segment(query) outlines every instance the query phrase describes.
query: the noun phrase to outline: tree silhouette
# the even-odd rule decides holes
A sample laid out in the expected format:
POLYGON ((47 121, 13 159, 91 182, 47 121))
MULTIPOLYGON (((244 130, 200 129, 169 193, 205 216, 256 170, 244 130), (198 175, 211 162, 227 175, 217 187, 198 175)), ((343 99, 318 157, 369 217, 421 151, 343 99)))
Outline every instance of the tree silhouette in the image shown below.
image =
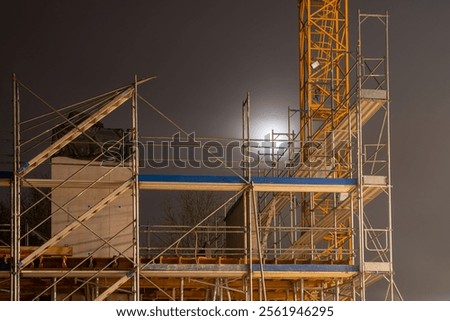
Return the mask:
MULTIPOLYGON (((42 244, 51 236, 51 220, 47 219, 51 213, 51 203, 49 199, 43 197, 42 193, 46 194, 51 190, 47 189, 41 189, 40 192, 35 189, 31 188, 29 189, 24 189, 21 194, 21 210, 23 214, 21 217, 21 235, 26 237, 21 240, 21 245, 25 246, 37 246, 42 244), (28 233, 30 230, 34 230, 32 232, 28 233), (34 228, 39 225, 35 230, 34 228)), ((0 245, 10 245, 11 235, 10 229, 11 223, 11 205, 9 199, 8 201, 0 200, 0 245)))
MULTIPOLYGON (((165 199, 163 203, 163 208, 167 225, 172 226, 173 232, 168 235, 168 240, 172 243, 178 239, 185 233, 213 212, 220 204, 220 198, 217 193, 212 192, 194 191, 182 191, 175 200, 165 199)), ((198 227, 179 241, 176 246, 178 255, 186 254, 193 255, 211 255, 224 245, 225 235, 217 230, 224 225, 224 219, 225 215, 223 211, 219 211, 210 217, 198 227)))

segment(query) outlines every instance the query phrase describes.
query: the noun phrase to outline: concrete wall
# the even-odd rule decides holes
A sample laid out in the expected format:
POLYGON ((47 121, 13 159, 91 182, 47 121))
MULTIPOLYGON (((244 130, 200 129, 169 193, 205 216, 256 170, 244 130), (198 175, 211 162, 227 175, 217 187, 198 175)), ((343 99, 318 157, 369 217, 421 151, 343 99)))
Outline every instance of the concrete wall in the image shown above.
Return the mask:
MULTIPOLYGON (((76 218, 82 215, 103 198, 111 193, 114 188, 91 188, 85 191, 80 188, 62 188, 52 190, 52 213, 56 213, 52 218, 52 235, 54 235, 74 220, 71 216, 58 207, 60 206, 76 218), (82 194, 74 200, 69 201, 80 192, 82 194)), ((132 222, 132 199, 130 190, 121 195, 108 206, 93 216, 86 224, 91 229, 100 236, 108 240, 126 226, 132 222)), ((73 250, 73 256, 87 256, 90 252, 95 257, 111 257, 119 253, 108 244, 94 253, 96 249, 104 243, 101 239, 82 225, 60 241, 59 246, 71 246, 73 250)), ((54 157, 52 161, 52 178, 65 180, 89 162, 63 157, 54 157)), ((96 164, 83 169, 72 178, 76 180, 94 181, 106 174, 111 167, 102 167, 100 163, 96 164)), ((112 245, 129 256, 132 256, 132 248, 128 249, 132 243, 132 227, 129 226, 110 241, 112 245)), ((100 180, 101 182, 126 181, 131 175, 131 171, 127 168, 116 168, 100 180)))

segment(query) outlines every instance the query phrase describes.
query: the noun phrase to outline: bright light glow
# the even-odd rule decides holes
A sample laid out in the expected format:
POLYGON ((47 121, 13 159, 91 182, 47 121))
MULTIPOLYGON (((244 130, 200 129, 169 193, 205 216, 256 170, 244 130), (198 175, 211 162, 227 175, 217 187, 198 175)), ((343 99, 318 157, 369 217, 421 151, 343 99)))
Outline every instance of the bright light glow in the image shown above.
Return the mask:
POLYGON ((272 130, 277 133, 283 133, 287 132, 287 121, 285 115, 270 115, 270 117, 263 117, 253 118, 251 124, 251 139, 265 139, 268 134, 270 139, 271 134, 272 130))

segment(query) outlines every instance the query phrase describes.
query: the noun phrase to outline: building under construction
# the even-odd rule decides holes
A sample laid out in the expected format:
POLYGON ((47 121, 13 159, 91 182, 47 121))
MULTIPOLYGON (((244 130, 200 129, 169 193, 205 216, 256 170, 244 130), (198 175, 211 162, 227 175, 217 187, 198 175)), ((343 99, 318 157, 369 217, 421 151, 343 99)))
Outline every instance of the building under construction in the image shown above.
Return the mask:
POLYGON ((371 285, 386 299, 393 300, 401 297, 394 283, 390 147, 388 24, 388 14, 358 14, 357 49, 350 50, 347 0, 299 0, 299 106, 280 112, 287 114, 287 132, 274 132, 266 139, 251 138, 251 98, 249 93, 236 109, 242 112, 242 136, 237 139, 194 137, 172 121, 140 94, 139 88, 152 79, 135 79, 134 83, 71 105, 55 108, 14 76, 13 83, 14 135, 14 167, 0 174, 1 187, 11 192, 11 220, 1 226, 2 237, 0 271, 0 300, 365 300, 371 285), (186 220, 174 220, 172 224, 141 224, 140 204, 145 204, 142 195, 154 191, 196 191, 184 196, 194 198, 186 220), (177 127, 178 133, 172 137, 148 136, 138 126, 141 109, 151 109, 177 127), (124 120, 123 129, 104 128, 102 121, 119 112, 124 120), (203 206, 201 193, 214 193, 222 201, 213 208, 203 206), (377 41, 365 38, 367 25, 377 32, 377 41), (30 113, 27 105, 34 99, 44 107, 30 113), (202 153, 201 161, 192 156, 202 153))

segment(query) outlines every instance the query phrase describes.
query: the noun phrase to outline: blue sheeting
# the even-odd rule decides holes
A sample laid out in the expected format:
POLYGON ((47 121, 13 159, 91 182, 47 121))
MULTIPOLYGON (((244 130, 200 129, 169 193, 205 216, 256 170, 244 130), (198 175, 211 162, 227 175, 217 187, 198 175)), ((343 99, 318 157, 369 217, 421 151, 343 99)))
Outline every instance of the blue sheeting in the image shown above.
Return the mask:
POLYGON ((187 183, 185 182, 200 183, 242 183, 244 182, 240 177, 236 176, 213 176, 199 175, 201 176, 195 175, 157 175, 139 174, 139 181, 144 182, 180 182, 187 183))
MULTIPOLYGON (((201 175, 157 175, 141 174, 139 177, 139 181, 144 182, 169 182, 192 183, 246 183, 243 179, 237 176, 223 176, 201 175)), ((341 178, 315 178, 293 177, 252 177, 252 182, 256 184, 288 184, 319 185, 357 185, 357 179, 341 178)), ((6 171, 0 171, 0 179, 10 179, 12 176, 12 172, 6 171)))
MULTIPOLYGON (((244 183, 245 181, 236 176, 217 176, 195 175, 155 175, 141 174, 139 177, 139 181, 144 182, 172 182, 195 183, 244 183)), ((253 177, 252 180, 255 184, 284 184, 329 185, 356 185, 356 179, 348 179, 342 178, 338 179, 332 178, 310 178, 288 177, 253 177)))
POLYGON ((253 177, 252 180, 254 183, 275 184, 303 184, 326 185, 356 185, 356 179, 346 179, 340 178, 342 179, 328 178, 315 178, 293 177, 253 177))

